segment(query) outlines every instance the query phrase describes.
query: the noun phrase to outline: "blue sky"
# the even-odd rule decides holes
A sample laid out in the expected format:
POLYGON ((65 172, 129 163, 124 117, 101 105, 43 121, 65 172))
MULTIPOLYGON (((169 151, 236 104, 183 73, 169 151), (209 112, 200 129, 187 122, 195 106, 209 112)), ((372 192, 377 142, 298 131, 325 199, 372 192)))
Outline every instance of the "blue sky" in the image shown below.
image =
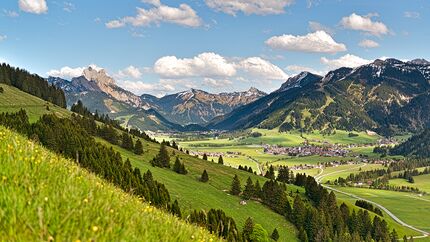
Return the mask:
POLYGON ((92 65, 103 68, 116 79, 119 85, 137 94, 148 93, 159 95, 181 91, 190 88, 198 88, 213 92, 232 91, 241 91, 253 86, 267 92, 274 90, 290 76, 305 70, 323 74, 329 70, 344 66, 355 66, 367 63, 377 58, 392 57, 401 59, 430 58, 430 27, 430 0, 386 0, 382 1, 366 0, 301 0, 123 0, 119 1, 107 0, 9 0, 0 2, 0 60, 29 70, 45 77, 51 74, 69 79, 80 74, 83 68, 92 65))

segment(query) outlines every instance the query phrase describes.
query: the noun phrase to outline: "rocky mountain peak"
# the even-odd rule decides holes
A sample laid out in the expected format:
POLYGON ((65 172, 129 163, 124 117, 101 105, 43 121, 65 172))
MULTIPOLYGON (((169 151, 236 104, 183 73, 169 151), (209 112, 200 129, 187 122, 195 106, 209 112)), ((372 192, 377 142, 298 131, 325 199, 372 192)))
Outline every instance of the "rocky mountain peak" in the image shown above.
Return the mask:
POLYGON ((96 82, 103 85, 115 85, 115 81, 112 77, 108 76, 108 75, 104 69, 101 69, 97 70, 96 68, 89 66, 88 68, 83 71, 83 75, 87 80, 96 82))

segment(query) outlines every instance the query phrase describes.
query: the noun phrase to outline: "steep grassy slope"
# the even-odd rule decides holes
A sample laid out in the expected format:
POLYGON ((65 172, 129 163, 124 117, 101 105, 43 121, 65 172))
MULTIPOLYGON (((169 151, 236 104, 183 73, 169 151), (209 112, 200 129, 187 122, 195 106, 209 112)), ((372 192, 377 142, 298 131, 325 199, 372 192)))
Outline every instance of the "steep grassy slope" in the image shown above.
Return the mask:
MULTIPOLYGON (((120 147, 112 145, 101 139, 96 140, 119 151, 124 158, 129 158, 132 164, 142 170, 150 169, 155 179, 166 185, 173 199, 177 199, 184 210, 195 209, 202 209, 207 210, 211 208, 222 209, 230 216, 234 218, 239 228, 242 228, 247 218, 252 217, 256 223, 261 224, 267 231, 271 232, 274 228, 278 229, 280 236, 280 241, 296 241, 296 230, 292 224, 288 222, 284 217, 272 211, 258 202, 250 201, 245 205, 240 205, 241 198, 228 194, 232 180, 236 173, 239 177, 243 187, 249 175, 255 183, 258 179, 261 185, 268 179, 221 165, 192 157, 178 151, 176 153, 185 164, 188 174, 184 175, 177 174, 171 170, 151 166, 149 162, 157 153, 159 149, 159 145, 145 142, 144 147, 145 152, 141 157, 120 147), (209 183, 203 183, 198 180, 205 168, 209 175, 209 183)), ((294 192, 298 189, 303 192, 303 189, 289 184, 288 189, 294 192)), ((169 154, 172 154, 173 149, 169 149, 169 154)))
POLYGON ((39 146, 12 132, 0 127, 0 216, 0 240, 5 241, 147 241, 190 241, 197 240, 208 241, 212 238, 208 232, 179 220, 144 203, 137 198, 127 194, 80 168, 72 162, 49 152, 39 146))
POLYGON ((59 117, 65 117, 69 116, 70 112, 53 104, 31 95, 21 91, 14 87, 3 84, 0 84, 0 87, 4 88, 4 92, 0 94, 0 112, 16 112, 23 108, 27 113, 31 122, 35 121, 44 114, 55 113, 59 117))

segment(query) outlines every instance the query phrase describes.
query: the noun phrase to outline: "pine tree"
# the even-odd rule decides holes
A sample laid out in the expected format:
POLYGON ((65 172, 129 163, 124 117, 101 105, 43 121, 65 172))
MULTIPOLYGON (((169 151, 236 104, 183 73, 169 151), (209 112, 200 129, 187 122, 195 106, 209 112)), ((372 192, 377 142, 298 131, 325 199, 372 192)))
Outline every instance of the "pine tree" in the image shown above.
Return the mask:
POLYGON ((239 177, 236 175, 235 175, 232 182, 231 187, 230 194, 235 195, 239 195, 241 192, 241 187, 239 177))
POLYGON ((203 182, 208 182, 209 179, 208 174, 206 170, 204 170, 201 176, 200 181, 203 182))
POLYGON ((250 177, 248 177, 245 187, 245 188, 242 195, 244 199, 248 200, 252 198, 253 196, 254 198, 255 189, 254 185, 250 177))
POLYGON ((181 163, 180 170, 180 174, 184 174, 184 175, 188 173, 188 172, 185 167, 184 163, 181 163))
POLYGON ((161 143, 160 148, 158 155, 154 158, 153 163, 154 166, 162 167, 166 167, 169 168, 170 166, 170 158, 167 151, 166 145, 163 141, 163 143, 161 143))
POLYGON ((176 157, 175 162, 173 166, 173 171, 175 171, 177 173, 181 173, 181 164, 178 157, 176 157))
POLYGON ((275 175, 274 168, 272 165, 270 165, 269 170, 266 172, 265 177, 269 179, 273 180, 275 179, 275 175))
POLYGON ((181 211, 177 200, 176 199, 172 205, 171 204, 170 212, 174 215, 175 215, 180 218, 182 217, 181 211))
POLYGON ((218 164, 224 164, 223 157, 220 155, 218 160, 218 164))
POLYGON ((277 181, 287 183, 289 182, 289 175, 290 177, 289 168, 286 166, 280 166, 278 170, 278 172, 277 181))
POLYGON ((254 222, 252 218, 248 217, 246 221, 242 232, 243 240, 246 241, 250 241, 250 237, 253 231, 254 227, 254 222))
POLYGON ((141 139, 138 139, 135 144, 134 151, 135 154, 139 155, 143 154, 143 146, 141 141, 139 140, 141 139))
POLYGON ((271 236, 271 237, 274 241, 278 241, 279 237, 279 234, 277 229, 275 228, 272 233, 271 236))
POLYGON ((257 180, 255 184, 254 193, 254 197, 257 198, 262 198, 262 189, 260 184, 258 180, 257 180))

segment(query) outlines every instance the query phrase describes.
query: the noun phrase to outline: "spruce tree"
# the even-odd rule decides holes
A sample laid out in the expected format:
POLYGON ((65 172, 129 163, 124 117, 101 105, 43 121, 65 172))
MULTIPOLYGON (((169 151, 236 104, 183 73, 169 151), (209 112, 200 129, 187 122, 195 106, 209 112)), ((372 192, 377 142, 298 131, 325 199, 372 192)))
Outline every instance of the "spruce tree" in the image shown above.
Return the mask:
POLYGON ((269 179, 273 180, 275 179, 275 175, 274 168, 272 165, 270 165, 269 170, 266 172, 265 177, 269 179))
POLYGON ((204 152, 202 160, 203 159, 204 160, 208 160, 207 154, 205 153, 204 152))
POLYGON ((143 146, 141 141, 139 140, 141 139, 138 139, 135 144, 134 151, 135 154, 139 155, 143 154, 143 146))
POLYGON ((241 191, 241 187, 239 177, 236 175, 235 175, 232 182, 231 187, 230 194, 235 195, 239 195, 241 191))
POLYGON ((181 172, 181 164, 178 157, 176 157, 175 162, 173 166, 173 171, 175 171, 175 172, 180 174, 181 172))
POLYGON ((188 172, 185 167, 184 163, 181 163, 180 170, 180 174, 184 174, 184 175, 188 173, 188 172))
POLYGON ((224 164, 223 157, 220 155, 218 160, 218 164, 224 164))
POLYGON ((243 240, 246 241, 250 241, 250 237, 253 231, 254 227, 254 222, 252 218, 248 217, 246 221, 242 232, 243 240))
POLYGON ((254 193, 255 189, 254 185, 250 177, 248 177, 245 187, 245 188, 242 195, 244 199, 248 200, 252 198, 253 196, 254 198, 254 193))
POLYGON ((160 149, 158 154, 155 158, 154 160, 155 166, 161 167, 165 167, 169 168, 170 166, 170 157, 169 157, 165 142, 164 142, 160 145, 160 149))
POLYGON ((262 198, 262 189, 260 184, 258 180, 257 180, 255 184, 254 193, 254 197, 257 198, 262 198))
POLYGON ((278 172, 277 181, 287 183, 289 182, 289 175, 290 177, 289 168, 286 166, 280 166, 278 170, 278 172))
POLYGON ((208 174, 206 170, 204 170, 201 176, 200 181, 203 182, 208 182, 209 179, 208 174))
POLYGON ((271 237, 274 241, 278 241, 279 237, 279 234, 277 229, 275 228, 272 233, 271 236, 271 237))

